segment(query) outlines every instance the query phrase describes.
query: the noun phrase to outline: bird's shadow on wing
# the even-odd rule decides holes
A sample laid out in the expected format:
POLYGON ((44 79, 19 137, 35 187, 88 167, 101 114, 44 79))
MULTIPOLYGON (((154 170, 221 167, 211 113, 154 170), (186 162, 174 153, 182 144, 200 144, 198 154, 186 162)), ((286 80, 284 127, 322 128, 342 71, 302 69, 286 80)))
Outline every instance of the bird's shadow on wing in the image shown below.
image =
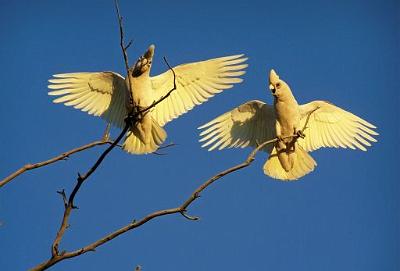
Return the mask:
MULTIPOLYGON (((230 130, 230 135, 232 143, 229 145, 232 147, 239 147, 243 148, 249 146, 254 148, 267 141, 272 140, 276 137, 276 129, 275 125, 271 125, 271 120, 275 123, 275 115, 272 120, 270 113, 272 112, 267 112, 264 107, 254 106, 250 107, 250 106, 243 105, 238 108, 238 113, 232 118, 233 122, 232 126, 230 130)), ((261 150, 271 154, 274 144, 272 143, 267 145, 263 148, 261 150)))

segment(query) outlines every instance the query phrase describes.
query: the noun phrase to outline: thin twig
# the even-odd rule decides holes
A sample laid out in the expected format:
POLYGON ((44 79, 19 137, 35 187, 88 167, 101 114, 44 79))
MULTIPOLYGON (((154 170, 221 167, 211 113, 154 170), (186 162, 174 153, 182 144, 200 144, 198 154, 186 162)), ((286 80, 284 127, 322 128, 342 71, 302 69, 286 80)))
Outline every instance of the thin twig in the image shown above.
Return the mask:
POLYGON ((167 144, 159 147, 157 150, 158 151, 153 152, 152 154, 162 156, 167 154, 168 153, 159 152, 159 150, 167 149, 167 148, 175 146, 177 144, 171 143, 167 144))
POLYGON ((155 101, 149 106, 143 109, 139 110, 139 114, 140 112, 141 114, 148 111, 150 109, 154 107, 158 104, 163 101, 170 96, 172 92, 176 90, 176 75, 174 70, 170 65, 167 60, 165 56, 164 55, 163 59, 166 64, 171 71, 172 71, 173 75, 173 88, 169 91, 168 91, 166 95, 162 96, 159 100, 155 101))
POLYGON ((22 167, 16 171, 0 181, 0 188, 2 187, 11 181, 18 176, 27 171, 42 167, 56 162, 61 160, 65 160, 71 155, 91 148, 97 146, 107 144, 112 144, 112 140, 98 140, 87 144, 63 153, 57 156, 52 158, 45 161, 39 162, 32 164, 27 164, 22 167))
POLYGON ((172 142, 170 143, 159 147, 158 150, 163 149, 164 149, 178 145, 172 142))
POLYGON ((116 1, 114 2, 117 15, 118 19, 120 36, 120 45, 123 55, 126 72, 126 76, 128 80, 128 84, 130 99, 130 104, 132 105, 134 104, 133 99, 131 88, 131 82, 129 72, 129 62, 128 58, 127 49, 131 46, 132 42, 132 40, 131 40, 126 47, 124 44, 124 35, 123 22, 123 18, 120 14, 118 0, 114 0, 116 1))

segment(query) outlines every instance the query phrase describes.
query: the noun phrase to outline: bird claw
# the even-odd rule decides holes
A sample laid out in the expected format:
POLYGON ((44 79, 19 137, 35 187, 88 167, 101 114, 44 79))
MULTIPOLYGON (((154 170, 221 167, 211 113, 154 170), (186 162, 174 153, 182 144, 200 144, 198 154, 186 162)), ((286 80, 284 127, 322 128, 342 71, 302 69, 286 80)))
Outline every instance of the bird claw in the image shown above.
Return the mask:
POLYGON ((278 142, 280 142, 284 141, 284 138, 280 135, 277 136, 278 142))
POLYGON ((304 139, 305 137, 305 135, 302 130, 298 130, 296 133, 296 136, 304 139))

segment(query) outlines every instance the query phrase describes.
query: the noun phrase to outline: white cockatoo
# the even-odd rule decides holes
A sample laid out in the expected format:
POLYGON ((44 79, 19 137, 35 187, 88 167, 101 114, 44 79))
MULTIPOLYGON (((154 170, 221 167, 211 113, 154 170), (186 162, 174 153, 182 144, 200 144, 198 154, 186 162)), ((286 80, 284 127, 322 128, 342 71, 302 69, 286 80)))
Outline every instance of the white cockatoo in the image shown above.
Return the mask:
MULTIPOLYGON (((155 48, 152 44, 130 69, 126 79, 116 72, 89 72, 56 74, 49 81, 49 95, 59 96, 52 102, 61 103, 76 108, 95 116, 99 116, 114 125, 121 128, 125 126, 124 119, 134 106, 143 109, 151 105, 167 94, 174 87, 174 78, 171 69, 157 76, 151 77, 150 72, 155 48), (128 89, 132 90, 131 96, 128 89), (132 96, 133 102, 129 102, 132 96)), ((164 100, 155 106, 141 118, 140 122, 130 129, 127 133, 123 148, 127 153, 142 154, 154 152, 165 141, 167 134, 162 127, 171 120, 191 110, 195 105, 199 105, 223 90, 232 88, 234 84, 242 82, 240 76, 244 74, 247 64, 243 63, 248 59, 239 54, 197 62, 180 65, 173 68, 176 75, 176 89, 164 100)))
POLYGON ((275 71, 271 70, 269 77, 269 87, 274 97, 274 106, 269 105, 257 100, 249 101, 198 128, 202 129, 200 142, 205 142, 201 147, 209 147, 210 151, 217 148, 220 150, 226 148, 243 148, 249 146, 254 148, 264 142, 278 138, 278 142, 266 146, 263 150, 270 154, 263 168, 265 174, 280 180, 295 180, 314 170, 316 163, 308 153, 323 147, 348 148, 366 151, 366 146, 371 146, 370 142, 377 142, 373 136, 379 135, 374 130, 375 126, 351 113, 344 110, 326 101, 315 101, 302 105, 298 104, 287 83, 280 79, 275 71))

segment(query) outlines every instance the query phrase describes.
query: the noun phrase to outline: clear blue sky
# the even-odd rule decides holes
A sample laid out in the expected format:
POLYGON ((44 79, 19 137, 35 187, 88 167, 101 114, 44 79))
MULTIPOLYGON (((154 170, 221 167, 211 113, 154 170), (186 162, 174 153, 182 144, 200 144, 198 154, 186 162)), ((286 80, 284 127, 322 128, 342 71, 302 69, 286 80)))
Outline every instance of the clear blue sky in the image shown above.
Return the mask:
MULTIPOLYGON (((229 150, 209 153, 199 147, 197 127, 206 121, 248 100, 257 99, 273 102, 267 87, 267 71, 273 67, 287 80, 300 103, 318 99, 329 100, 378 126, 379 142, 366 152, 324 148, 311 154, 319 164, 315 171, 296 182, 286 183, 273 180, 261 172, 266 155, 260 153, 252 166, 226 177, 208 189, 190 209, 190 214, 201 216, 201 221, 191 222, 178 215, 160 218, 101 247, 97 251, 58 264, 51 270, 132 270, 138 263, 146 270, 364 270, 400 271, 399 137, 400 1, 231 1, 121 1, 120 7, 125 19, 126 37, 135 40, 128 53, 132 62, 153 42, 157 47, 152 75, 166 70, 162 57, 166 55, 172 65, 244 52, 249 58, 249 67, 242 83, 167 125, 168 142, 178 143, 164 156, 133 156, 116 149, 78 194, 76 201, 80 208, 71 215, 71 225, 61 245, 62 249, 76 249, 152 211, 177 206, 199 185, 212 175, 245 159, 250 150, 229 150)), ((103 134, 104 122, 79 111, 52 103, 47 94, 47 80, 53 73, 110 70, 125 74, 119 44, 119 34, 113 1, 2 1, 0 5, 0 83, 2 95, 0 149, 0 178, 28 162, 37 162, 99 138, 103 134)), ((70 192, 74 184, 77 171, 86 171, 104 148, 98 147, 63 162, 22 175, 0 191, 0 270, 26 270, 49 257, 51 243, 59 226, 63 208, 60 198, 54 191, 64 188, 70 192)))

